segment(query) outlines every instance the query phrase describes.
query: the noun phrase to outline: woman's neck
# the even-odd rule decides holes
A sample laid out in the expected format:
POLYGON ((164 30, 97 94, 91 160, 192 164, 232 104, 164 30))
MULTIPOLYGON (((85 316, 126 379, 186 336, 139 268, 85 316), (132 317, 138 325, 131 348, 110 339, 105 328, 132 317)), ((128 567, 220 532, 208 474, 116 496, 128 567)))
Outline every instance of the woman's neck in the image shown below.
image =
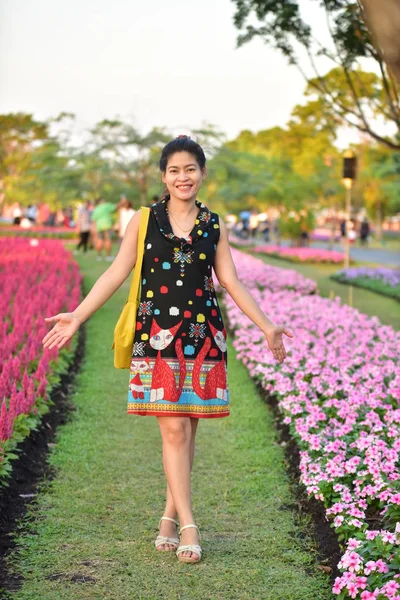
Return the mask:
POLYGON ((181 200, 172 196, 171 195, 167 204, 169 212, 179 217, 184 218, 192 214, 194 207, 196 207, 196 197, 191 198, 187 200, 181 200))

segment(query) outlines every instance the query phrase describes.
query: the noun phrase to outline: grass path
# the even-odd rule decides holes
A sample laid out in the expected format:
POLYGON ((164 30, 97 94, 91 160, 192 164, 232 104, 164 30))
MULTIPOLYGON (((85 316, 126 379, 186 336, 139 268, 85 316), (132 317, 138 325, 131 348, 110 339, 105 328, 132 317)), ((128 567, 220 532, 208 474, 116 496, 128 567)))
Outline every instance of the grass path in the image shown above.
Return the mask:
POLYGON ((398 301, 392 298, 383 296, 367 289, 341 283, 330 278, 330 275, 337 272, 340 267, 336 265, 322 264, 304 264, 292 262, 283 259, 271 257, 264 254, 254 254, 251 249, 238 248, 258 258, 260 258, 266 263, 281 268, 295 270, 303 275, 316 281, 320 295, 328 298, 332 293, 341 298, 342 303, 349 304, 356 308, 361 312, 373 316, 377 316, 384 325, 391 325, 395 330, 400 330, 400 314, 398 301))
MULTIPOLYGON (((128 282, 87 324, 87 351, 72 399, 76 407, 70 421, 59 430, 57 444, 48 458, 57 471, 54 481, 44 484, 18 538, 18 546, 8 564, 26 578, 22 588, 10 597, 19 600, 120 600, 125 599, 222 600, 326 600, 331 597, 328 577, 317 568, 315 542, 309 537, 310 523, 307 517, 298 518, 288 507, 294 500, 288 484, 282 447, 278 443, 271 414, 259 396, 243 365, 235 360, 234 350, 229 342, 229 378, 232 401, 232 415, 225 419, 201 420, 199 427, 193 482, 194 514, 203 536, 204 559, 197 565, 180 564, 174 554, 157 554, 153 545, 163 508, 165 481, 161 463, 160 438, 156 419, 126 415, 127 372, 113 369, 110 346, 114 323, 128 291, 128 282)), ((105 266, 85 257, 81 259, 88 289, 105 266)))

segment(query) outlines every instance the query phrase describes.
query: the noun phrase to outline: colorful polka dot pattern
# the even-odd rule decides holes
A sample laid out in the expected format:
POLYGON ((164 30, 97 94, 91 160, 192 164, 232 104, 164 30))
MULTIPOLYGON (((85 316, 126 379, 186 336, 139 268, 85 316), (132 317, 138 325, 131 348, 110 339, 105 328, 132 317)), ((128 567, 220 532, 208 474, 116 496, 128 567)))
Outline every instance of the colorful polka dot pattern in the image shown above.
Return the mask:
POLYGON ((219 217, 196 199, 198 213, 192 230, 186 238, 180 238, 173 231, 168 214, 168 200, 152 204, 146 239, 141 281, 141 290, 133 349, 130 388, 128 399, 128 412, 136 414, 187 414, 204 417, 229 416, 229 394, 226 381, 227 355, 224 339, 225 331, 211 273, 219 238, 219 217))

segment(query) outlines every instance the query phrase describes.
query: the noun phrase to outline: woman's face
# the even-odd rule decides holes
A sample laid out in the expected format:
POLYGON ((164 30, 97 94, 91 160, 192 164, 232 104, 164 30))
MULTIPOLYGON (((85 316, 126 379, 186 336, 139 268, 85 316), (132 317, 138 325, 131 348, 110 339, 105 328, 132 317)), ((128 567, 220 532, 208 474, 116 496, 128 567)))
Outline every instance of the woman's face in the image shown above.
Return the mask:
POLYGON ((168 161, 166 171, 162 175, 162 181, 166 186, 171 196, 183 201, 195 198, 206 174, 206 169, 201 169, 194 155, 185 151, 173 153, 168 161))

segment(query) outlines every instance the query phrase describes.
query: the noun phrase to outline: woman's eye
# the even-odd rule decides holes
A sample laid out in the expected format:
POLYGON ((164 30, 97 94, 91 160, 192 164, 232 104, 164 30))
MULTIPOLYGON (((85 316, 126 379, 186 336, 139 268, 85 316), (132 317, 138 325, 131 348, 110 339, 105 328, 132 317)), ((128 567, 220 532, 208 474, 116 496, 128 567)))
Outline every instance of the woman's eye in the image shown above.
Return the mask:
POLYGON ((156 341, 160 340, 160 336, 159 335, 155 335, 154 338, 155 342, 156 341))

